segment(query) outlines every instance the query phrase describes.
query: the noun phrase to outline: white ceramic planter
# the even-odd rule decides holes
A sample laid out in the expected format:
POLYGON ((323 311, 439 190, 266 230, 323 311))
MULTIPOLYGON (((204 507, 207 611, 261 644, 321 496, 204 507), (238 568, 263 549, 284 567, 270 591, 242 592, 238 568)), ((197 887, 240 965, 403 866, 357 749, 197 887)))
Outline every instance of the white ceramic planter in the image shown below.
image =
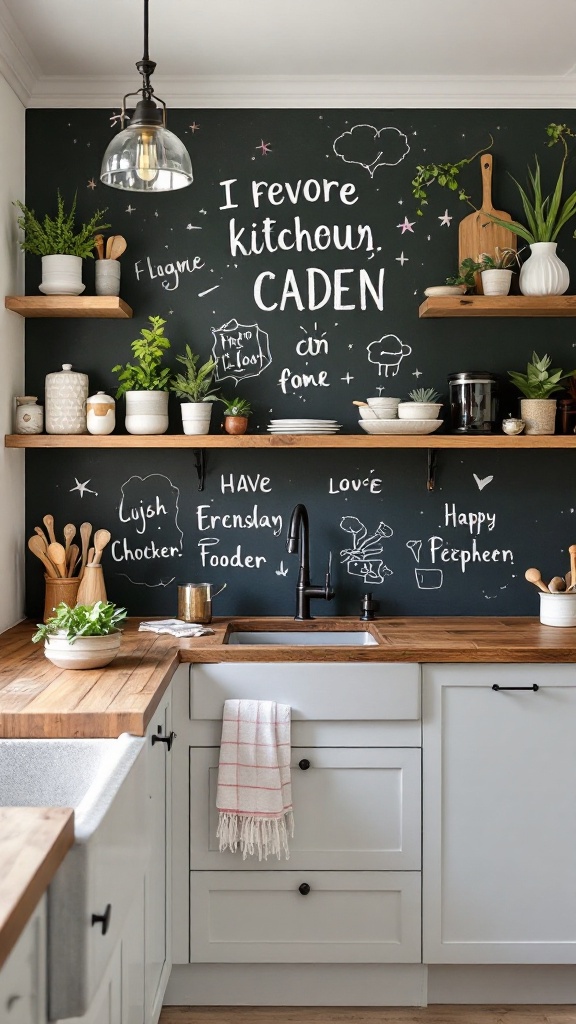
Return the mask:
POLYGON ((399 403, 398 410, 398 415, 399 419, 437 419, 443 403, 409 402, 399 403))
POLYGON ((185 435, 206 434, 209 432, 213 403, 211 402, 188 402, 181 404, 181 410, 183 427, 183 431, 185 435))
POLYGON ((576 626, 576 594, 547 594, 540 591, 540 622, 546 625, 563 627, 576 626))
POLYGON ((512 276, 512 270, 508 269, 489 269, 481 272, 482 283, 482 287, 484 295, 508 295, 510 289, 512 276))
POLYGON ((128 433, 141 435, 148 434, 161 434, 167 431, 168 425, 168 401, 169 395, 167 391, 127 391, 125 395, 126 399, 126 410, 125 425, 128 433))
POLYGON ((561 295, 567 291, 569 284, 569 270, 556 254, 557 242, 538 242, 530 245, 531 255, 522 266, 519 278, 520 291, 525 295, 543 296, 548 295, 561 295))
POLYGON ((38 289, 45 295, 80 295, 86 287, 82 282, 82 258, 77 256, 54 254, 41 257, 42 267, 42 281, 38 289))
POLYGON ((46 658, 58 667, 66 669, 89 669, 102 667, 110 663, 117 656, 121 643, 121 634, 119 630, 107 635, 77 638, 71 644, 64 632, 45 638, 44 651, 46 658))
POLYGON ((95 291, 97 296, 107 295, 118 296, 120 289, 121 268, 118 259, 104 259, 95 261, 95 291))
POLYGON ((525 435, 551 435, 555 433, 556 399, 529 399, 523 398, 520 403, 521 409, 521 418, 525 424, 525 435))

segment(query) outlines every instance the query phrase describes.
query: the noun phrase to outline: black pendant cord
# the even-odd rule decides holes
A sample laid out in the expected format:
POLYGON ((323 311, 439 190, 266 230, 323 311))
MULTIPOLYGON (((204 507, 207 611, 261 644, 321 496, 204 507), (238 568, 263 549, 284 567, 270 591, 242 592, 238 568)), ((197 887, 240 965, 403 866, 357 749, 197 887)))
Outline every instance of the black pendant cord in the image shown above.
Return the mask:
POLYGON ((143 61, 149 61, 149 0, 144 0, 144 44, 143 61))
POLYGON ((156 67, 156 63, 149 58, 149 0, 144 0, 144 13, 143 56, 141 60, 136 62, 136 66, 143 79, 142 95, 145 100, 151 100, 154 94, 154 90, 150 82, 150 77, 153 73, 156 67))

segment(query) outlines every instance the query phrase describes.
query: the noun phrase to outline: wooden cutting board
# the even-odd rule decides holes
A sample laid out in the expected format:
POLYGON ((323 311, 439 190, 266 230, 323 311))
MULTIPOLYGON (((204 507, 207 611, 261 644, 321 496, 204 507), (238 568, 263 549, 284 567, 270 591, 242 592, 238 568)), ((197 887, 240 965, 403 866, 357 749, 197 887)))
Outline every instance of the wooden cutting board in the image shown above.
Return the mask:
MULTIPOLYGON (((494 208, 492 204, 492 181, 493 159, 492 154, 485 154, 480 157, 482 180, 482 202, 481 209, 465 217, 459 224, 459 266, 467 256, 477 260, 479 254, 485 252, 494 256, 496 247, 503 248, 517 249, 517 235, 488 219, 485 214, 490 213, 504 220, 511 221, 513 217, 508 213, 494 208)), ((483 293, 480 272, 476 276, 476 289, 479 295, 483 293)))

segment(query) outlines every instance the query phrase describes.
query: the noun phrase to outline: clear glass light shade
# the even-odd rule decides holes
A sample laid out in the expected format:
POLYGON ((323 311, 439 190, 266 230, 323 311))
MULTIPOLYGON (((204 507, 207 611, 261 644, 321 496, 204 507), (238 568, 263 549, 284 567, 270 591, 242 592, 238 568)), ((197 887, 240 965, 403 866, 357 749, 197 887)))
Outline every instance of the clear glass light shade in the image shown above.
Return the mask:
POLYGON ((180 189, 192 183, 193 175, 190 157, 185 147, 177 137, 165 128, 155 125, 133 125, 126 128, 112 139, 104 155, 100 178, 103 183, 119 189, 143 192, 160 192, 180 189))

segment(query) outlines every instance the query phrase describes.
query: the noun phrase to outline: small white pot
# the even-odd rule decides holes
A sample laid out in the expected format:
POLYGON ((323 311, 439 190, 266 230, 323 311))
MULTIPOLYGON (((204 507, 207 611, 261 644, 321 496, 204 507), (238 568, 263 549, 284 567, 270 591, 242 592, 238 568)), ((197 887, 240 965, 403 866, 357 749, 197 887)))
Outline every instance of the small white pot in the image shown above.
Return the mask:
POLYGON ((42 265, 42 281, 38 289, 45 295, 80 295, 86 287, 82 282, 82 257, 58 254, 41 257, 42 265))
POLYGON ((120 289, 121 268, 118 259, 103 259, 95 261, 95 291, 97 296, 109 295, 118 297, 120 289))
POLYGON ((576 626, 576 594, 567 594, 563 593, 555 594, 547 594, 540 591, 540 622, 546 625, 565 627, 576 626))
POLYGON ((553 435, 555 431, 556 405, 556 399, 529 399, 525 398, 520 401, 521 411, 521 418, 525 423, 525 435, 553 435))
POLYGON ((556 254, 557 242, 538 242, 530 245, 531 255, 522 266, 519 278, 520 291, 524 295, 542 296, 547 295, 561 295, 567 291, 570 279, 568 269, 556 254))
POLYGON ((115 402, 113 398, 100 390, 96 395, 89 397, 86 404, 87 428, 89 433, 95 435, 108 435, 114 430, 115 424, 115 402))
POLYGON ((168 425, 168 401, 169 395, 167 391, 126 391, 126 410, 125 425, 128 433, 141 435, 148 434, 161 434, 167 431, 168 425))
POLYGON ((181 410, 184 435, 206 434, 209 432, 213 402, 188 402, 181 404, 181 410))
POLYGON ((102 667, 108 664, 115 658, 119 651, 121 643, 121 632, 117 631, 103 636, 77 637, 72 644, 67 638, 66 633, 63 631, 46 638, 44 646, 45 657, 58 667, 66 669, 89 669, 102 667))
POLYGON ((434 419, 438 418, 442 403, 406 402, 398 404, 398 417, 401 419, 434 419))
POLYGON ((482 287, 484 295, 508 295, 511 286, 512 270, 508 269, 498 269, 494 268, 481 271, 482 287))

